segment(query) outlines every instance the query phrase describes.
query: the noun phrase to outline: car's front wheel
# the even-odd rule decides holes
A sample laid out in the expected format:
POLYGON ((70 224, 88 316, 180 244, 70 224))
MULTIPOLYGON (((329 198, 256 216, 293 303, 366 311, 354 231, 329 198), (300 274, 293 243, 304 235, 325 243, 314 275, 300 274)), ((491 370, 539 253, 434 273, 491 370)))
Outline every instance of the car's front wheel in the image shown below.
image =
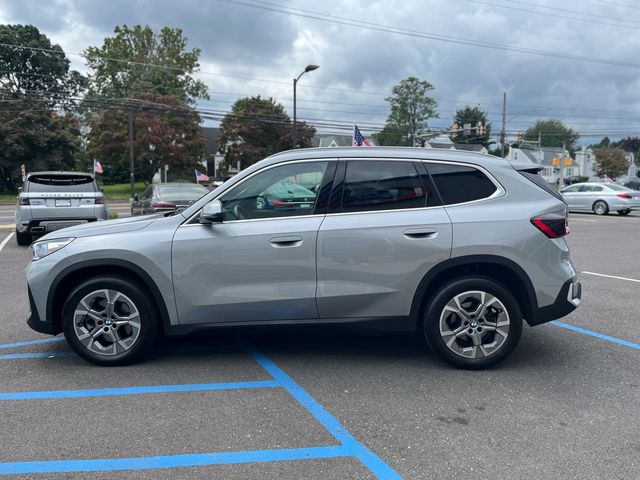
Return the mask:
POLYGON ((505 359, 515 348, 520 338, 522 329, 522 316, 520 307, 511 293, 500 284, 488 278, 478 276, 462 279, 454 280, 445 285, 434 295, 426 309, 423 326, 426 338, 431 348, 450 364, 464 369, 480 369, 490 367, 505 359))
POLYGON ((100 276, 87 280, 75 288, 67 299, 63 307, 64 334, 67 341, 76 353, 88 361, 100 365, 122 365, 134 362, 148 352, 155 342, 158 330, 157 315, 156 310, 145 293, 145 289, 136 283, 118 277, 100 276))

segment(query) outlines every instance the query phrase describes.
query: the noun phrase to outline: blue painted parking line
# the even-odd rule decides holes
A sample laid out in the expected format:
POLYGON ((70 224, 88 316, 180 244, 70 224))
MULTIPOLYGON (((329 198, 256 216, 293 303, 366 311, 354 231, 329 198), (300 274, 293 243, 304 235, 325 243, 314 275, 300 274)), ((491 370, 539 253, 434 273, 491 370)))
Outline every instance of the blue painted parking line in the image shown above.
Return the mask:
POLYGON ((0 344, 0 349, 7 349, 16 348, 33 345, 63 341, 65 339, 62 337, 51 337, 53 338, 48 338, 21 342, 5 344, 0 344))
POLYGON ((6 463, 0 464, 0 474, 62 473, 67 472, 113 471, 129 470, 158 469, 246 463, 322 459, 352 456, 343 446, 318 447, 293 449, 244 451, 147 457, 131 458, 79 460, 62 460, 6 463))
POLYGON ((30 359, 35 358, 50 358, 69 357, 76 356, 75 353, 67 351, 51 351, 50 352, 26 353, 0 354, 0 360, 30 359))
POLYGON ((254 347, 242 339, 239 341, 258 363, 308 411, 315 417, 317 421, 325 427, 343 446, 353 456, 357 458, 373 473, 380 479, 402 479, 399 475, 364 445, 357 441, 343 425, 325 409, 310 395, 290 377, 273 362, 254 347))
POLYGON ((165 393, 207 391, 241 389, 276 388, 282 387, 278 382, 272 380, 268 381, 230 382, 224 383, 160 385, 96 389, 74 390, 34 391, 0 393, 0 401, 13 400, 54 399, 89 397, 118 396, 129 395, 165 393))
POLYGON ((573 331, 579 333, 595 337, 596 338, 628 347, 635 349, 640 350, 640 344, 621 339, 590 330, 568 324, 563 322, 557 321, 550 322, 550 324, 573 331))
POLYGON ((356 458, 379 479, 403 480, 396 472, 365 446, 356 440, 345 427, 289 376, 275 364, 254 347, 241 338, 238 342, 273 379, 268 381, 242 382, 234 382, 211 384, 148 386, 83 390, 38 391, 0 393, 0 400, 23 400, 121 395, 257 388, 283 388, 290 394, 320 423, 336 438, 340 445, 293 449, 243 451, 131 458, 76 460, 54 460, 0 463, 0 475, 11 474, 132 470, 206 466, 207 465, 284 461, 349 457, 356 458))

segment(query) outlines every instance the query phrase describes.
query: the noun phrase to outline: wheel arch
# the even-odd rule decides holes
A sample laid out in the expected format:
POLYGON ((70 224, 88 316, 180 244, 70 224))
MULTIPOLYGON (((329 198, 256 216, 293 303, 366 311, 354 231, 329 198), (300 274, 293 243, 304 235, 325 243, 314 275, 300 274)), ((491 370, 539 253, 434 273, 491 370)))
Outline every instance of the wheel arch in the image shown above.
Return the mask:
POLYGON ((513 261, 503 257, 488 255, 472 255, 448 259, 432 268, 423 278, 415 292, 411 307, 411 317, 417 326, 421 326, 423 319, 423 313, 426 306, 440 286, 456 278, 463 278, 472 274, 479 274, 494 280, 512 293, 518 302, 524 318, 528 323, 534 319, 534 313, 537 309, 537 301, 533 284, 524 270, 513 261))
POLYGON ((170 325, 170 318, 166 304, 160 291, 153 279, 140 267, 128 261, 115 259, 103 260, 89 260, 77 263, 65 269, 57 275, 53 282, 48 296, 46 308, 46 318, 51 318, 53 334, 56 335, 62 332, 62 308, 69 293, 81 282, 96 276, 113 275, 128 278, 139 282, 151 295, 161 319, 160 327, 164 330, 170 325))

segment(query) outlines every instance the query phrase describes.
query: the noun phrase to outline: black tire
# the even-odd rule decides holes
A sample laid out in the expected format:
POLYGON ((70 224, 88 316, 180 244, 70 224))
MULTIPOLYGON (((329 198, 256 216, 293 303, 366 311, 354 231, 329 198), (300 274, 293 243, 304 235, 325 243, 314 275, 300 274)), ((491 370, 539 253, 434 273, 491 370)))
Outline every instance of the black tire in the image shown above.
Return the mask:
MULTIPOLYGON (((451 281, 438 290, 430 300, 424 312, 423 330, 428 343, 435 352, 448 363, 460 368, 474 370, 492 367, 508 357, 517 345, 522 333, 522 315, 520 307, 512 294, 502 285, 486 277, 474 276, 451 281), (446 310, 446 305, 459 295, 464 300, 469 292, 485 292, 485 300, 487 294, 496 298, 498 302, 493 302, 489 308, 483 310, 482 321, 479 314, 475 319, 475 327, 472 319, 446 310), (448 335, 446 343, 441 331, 441 325, 450 329, 450 333, 461 328, 460 335, 448 335), (455 352, 454 349, 470 350, 479 356, 471 358, 455 352), (466 333, 471 331, 472 325, 474 328, 473 335, 482 341, 480 348, 474 347, 473 338, 466 333), (458 325, 451 326, 450 322, 458 321, 458 325), (488 326, 496 331, 488 331, 488 326), (508 320, 508 325, 504 326, 505 320, 508 320), (451 349, 447 343, 453 344, 451 349), (494 351, 487 350, 495 347, 494 351), (498 335, 499 328, 502 334, 498 335), (467 326, 463 327, 465 321, 467 326)), ((471 294, 468 305, 481 306, 480 300, 474 305, 475 294, 471 294)))
POLYGON ((597 200, 592 206, 592 208, 593 212, 597 215, 607 215, 609 212, 609 207, 607 203, 605 201, 601 200, 597 200))
POLYGON ((628 215, 631 211, 631 209, 626 209, 624 210, 618 210, 617 213, 622 216, 628 215))
POLYGON ((31 234, 27 231, 21 232, 16 229, 16 232, 15 232, 17 244, 21 246, 28 246, 32 243, 32 239, 31 234))
MULTIPOLYGON (((158 314, 145 289, 140 285, 127 279, 111 276, 99 276, 87 280, 76 287, 66 300, 62 310, 63 330, 66 340, 74 351, 84 359, 97 365, 110 366, 131 364, 142 358, 153 346, 158 335, 159 325, 158 314), (93 294, 104 290, 121 294, 114 303, 116 309, 124 309, 124 315, 132 317, 132 322, 125 325, 116 325, 123 316, 111 321, 108 314, 103 313, 109 311, 105 299, 97 295, 93 299, 93 311, 98 311, 103 318, 96 318, 85 315, 74 315, 77 310, 85 310, 80 301, 93 294), (101 335, 92 341, 88 338, 89 345, 85 345, 80 338, 81 334, 86 335, 91 328, 92 334, 94 327, 98 330, 96 334, 101 335), (114 333, 123 342, 115 342, 107 329, 113 329, 114 333), (131 326, 138 323, 137 331, 131 326), (131 308, 131 303, 138 315, 131 308), (109 347, 115 352, 108 352, 109 347), (104 348, 104 352, 96 351, 104 348), (99 309, 104 305, 104 310, 99 309)), ((122 312, 112 311, 117 316, 122 312)))

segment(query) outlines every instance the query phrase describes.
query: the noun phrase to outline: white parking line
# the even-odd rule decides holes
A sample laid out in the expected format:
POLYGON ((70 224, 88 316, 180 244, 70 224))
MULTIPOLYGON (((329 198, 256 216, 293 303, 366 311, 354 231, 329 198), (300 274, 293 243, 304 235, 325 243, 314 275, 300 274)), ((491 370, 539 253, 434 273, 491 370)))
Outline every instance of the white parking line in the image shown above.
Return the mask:
POLYGON ((14 234, 12 231, 0 244, 0 252, 2 251, 5 246, 13 236, 14 234))
POLYGON ((578 221, 585 222, 596 223, 597 221, 592 219, 588 219, 576 218, 570 217, 570 221, 578 221))
POLYGON ((585 271, 583 271, 580 273, 591 275, 603 277, 615 279, 628 281, 633 282, 640 283, 640 280, 636 279, 629 278, 617 276, 603 274, 585 271))

